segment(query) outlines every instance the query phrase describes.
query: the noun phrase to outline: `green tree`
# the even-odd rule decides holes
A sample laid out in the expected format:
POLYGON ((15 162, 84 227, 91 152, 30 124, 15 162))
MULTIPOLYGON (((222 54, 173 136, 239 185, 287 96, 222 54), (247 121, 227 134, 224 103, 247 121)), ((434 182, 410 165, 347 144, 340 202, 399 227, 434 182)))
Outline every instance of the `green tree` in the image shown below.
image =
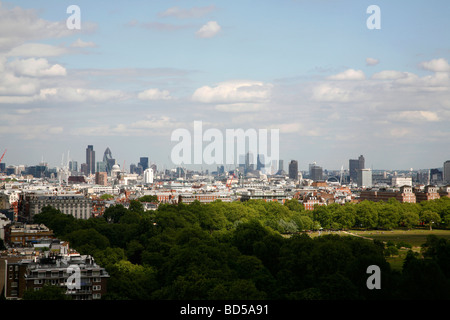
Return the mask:
POLYGON ((109 200, 114 199, 114 196, 110 194, 105 193, 104 195, 103 193, 100 197, 101 200, 109 200))
POLYGON ((138 200, 141 202, 151 202, 155 203, 159 202, 158 199, 159 198, 155 195, 147 195, 140 197, 138 200))
POLYGON ((111 206, 105 209, 103 216, 104 219, 108 222, 113 223, 117 223, 119 222, 121 217, 125 215, 127 213, 127 209, 121 204, 116 204, 118 205, 111 206))
POLYGON ((24 292, 22 299, 25 300, 70 300, 69 296, 65 294, 65 288, 63 287, 58 286, 54 285, 46 284, 42 287, 42 289, 35 291, 33 289, 29 289, 24 292))
POLYGON ((435 212, 427 209, 427 210, 422 211, 420 215, 420 221, 425 224, 428 225, 431 231, 432 229, 433 224, 438 224, 441 220, 440 216, 435 212))

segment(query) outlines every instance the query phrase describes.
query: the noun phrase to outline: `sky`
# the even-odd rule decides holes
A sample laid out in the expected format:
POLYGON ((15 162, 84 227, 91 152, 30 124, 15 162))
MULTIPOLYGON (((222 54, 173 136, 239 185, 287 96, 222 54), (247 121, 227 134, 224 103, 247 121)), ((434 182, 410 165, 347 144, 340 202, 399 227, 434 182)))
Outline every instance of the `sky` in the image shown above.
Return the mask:
MULTIPOLYGON (((51 166, 60 166, 69 159, 84 163, 86 146, 93 145, 98 162, 108 146, 120 167, 138 163, 140 157, 147 157, 161 169, 176 167, 171 154, 178 142, 170 138, 176 129, 185 129, 193 134, 193 121, 202 121, 203 130, 214 129, 225 134, 226 129, 279 130, 279 158, 284 160, 286 171, 288 162, 295 159, 304 171, 312 161, 328 170, 348 169, 348 160, 364 155, 368 168, 388 170, 438 168, 450 157, 450 3, 443 1, 324 0, 236 1, 171 0, 167 1, 106 1, 19 0, 0 2, 0 155, 7 149, 3 162, 7 165, 35 165, 43 160, 51 166), (368 28, 368 20, 380 22, 380 29, 368 28), (379 15, 367 10, 372 5, 379 7, 379 15), (72 5, 79 7, 79 15, 68 9, 72 5), (72 27, 77 20, 80 28, 72 27)), ((193 169, 208 168, 207 163, 183 165, 193 169)))

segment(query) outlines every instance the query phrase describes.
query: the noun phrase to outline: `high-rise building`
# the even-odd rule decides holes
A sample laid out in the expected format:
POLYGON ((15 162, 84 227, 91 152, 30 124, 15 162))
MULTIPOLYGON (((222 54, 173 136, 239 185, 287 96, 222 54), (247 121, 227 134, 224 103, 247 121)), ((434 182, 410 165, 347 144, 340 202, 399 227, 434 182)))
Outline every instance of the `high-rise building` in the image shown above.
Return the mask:
POLYGON ((297 180, 298 178, 298 162, 295 160, 291 160, 291 161, 289 165, 289 178, 293 180, 297 180))
POLYGON ((86 176, 88 176, 89 175, 88 170, 88 165, 86 163, 82 163, 80 167, 80 171, 86 176))
POLYGON ((152 184, 153 182, 153 169, 149 168, 147 168, 144 172, 144 183, 147 184, 152 184))
POLYGON ((254 163, 253 154, 249 152, 247 152, 245 159, 245 171, 246 173, 250 172, 254 170, 254 163))
POLYGON ((358 159, 350 159, 349 162, 349 170, 350 180, 354 182, 357 181, 358 175, 358 170, 360 169, 364 169, 365 167, 365 160, 363 156, 364 155, 360 155, 358 159))
POLYGON ((360 187, 371 187, 372 185, 372 173, 371 169, 359 169, 357 172, 358 176, 357 177, 357 185, 360 187))
POLYGON ((310 166, 310 179, 314 181, 319 181, 323 180, 323 168, 314 164, 315 165, 310 166))
POLYGON ((96 171, 97 172, 107 172, 107 164, 105 162, 101 161, 102 162, 97 162, 96 171))
POLYGON ((69 164, 69 170, 72 172, 77 172, 78 170, 78 165, 77 161, 70 161, 69 164))
POLYGON ((279 160, 278 163, 278 169, 279 171, 283 171, 284 169, 284 162, 283 160, 279 160))
POLYGON ((112 153, 108 146, 104 153, 103 158, 103 162, 105 163, 105 167, 107 174, 110 174, 112 169, 112 166, 116 164, 116 162, 114 158, 112 158, 112 153))
POLYGON ((444 162, 443 169, 443 177, 444 183, 450 184, 450 160, 448 160, 444 162))
POLYGON ((265 172, 266 163, 265 162, 265 158, 264 154, 258 154, 257 157, 257 168, 255 168, 259 171, 265 172))
POLYGON ((95 163, 96 165, 95 158, 95 152, 93 148, 93 145, 88 145, 88 146, 86 149, 86 157, 87 171, 87 175, 94 174, 95 174, 95 163))
POLYGON ((140 157, 140 161, 139 163, 141 166, 143 171, 145 171, 148 167, 149 169, 149 164, 148 157, 140 157))
POLYGON ((106 186, 107 184, 107 172, 96 172, 95 177, 95 184, 100 185, 106 186))

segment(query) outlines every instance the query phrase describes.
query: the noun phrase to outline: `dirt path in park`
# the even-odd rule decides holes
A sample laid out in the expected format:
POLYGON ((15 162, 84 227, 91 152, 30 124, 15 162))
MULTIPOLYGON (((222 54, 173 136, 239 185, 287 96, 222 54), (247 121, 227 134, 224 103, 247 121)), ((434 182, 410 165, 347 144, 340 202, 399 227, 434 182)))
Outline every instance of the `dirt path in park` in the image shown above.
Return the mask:
POLYGON ((359 235, 346 231, 340 231, 349 235, 350 235, 358 237, 369 240, 373 240, 374 239, 363 236, 359 235))

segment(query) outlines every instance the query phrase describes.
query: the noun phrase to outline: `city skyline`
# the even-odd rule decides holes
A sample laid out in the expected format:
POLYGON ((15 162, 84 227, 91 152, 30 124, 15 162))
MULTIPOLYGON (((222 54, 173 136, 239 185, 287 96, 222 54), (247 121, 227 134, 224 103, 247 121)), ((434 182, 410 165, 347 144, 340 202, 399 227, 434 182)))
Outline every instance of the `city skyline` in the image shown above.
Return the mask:
MULTIPOLYGON (((81 165, 86 157, 86 146, 93 145, 99 161, 108 146, 119 165, 138 164, 140 157, 147 157, 160 168, 173 168, 170 157, 172 147, 171 132, 181 128, 192 130, 193 121, 203 121, 205 129, 280 129, 280 158, 287 164, 292 160, 298 161, 300 171, 315 161, 323 168, 334 170, 348 168, 349 160, 364 154, 367 169, 394 170, 441 168, 450 157, 450 61, 448 5, 445 1, 435 1, 432 6, 424 1, 298 1, 264 2, 171 1, 96 3, 77 1, 81 16, 80 30, 69 29, 66 23, 71 14, 66 11, 72 3, 20 0, 0 2, 0 154, 7 149, 3 162, 7 165, 37 165, 42 159, 52 167, 60 166, 63 153, 81 165), (381 30, 372 30, 367 27, 367 9, 372 3, 380 7, 381 30)), ((216 168, 205 164, 186 168, 216 168)))

